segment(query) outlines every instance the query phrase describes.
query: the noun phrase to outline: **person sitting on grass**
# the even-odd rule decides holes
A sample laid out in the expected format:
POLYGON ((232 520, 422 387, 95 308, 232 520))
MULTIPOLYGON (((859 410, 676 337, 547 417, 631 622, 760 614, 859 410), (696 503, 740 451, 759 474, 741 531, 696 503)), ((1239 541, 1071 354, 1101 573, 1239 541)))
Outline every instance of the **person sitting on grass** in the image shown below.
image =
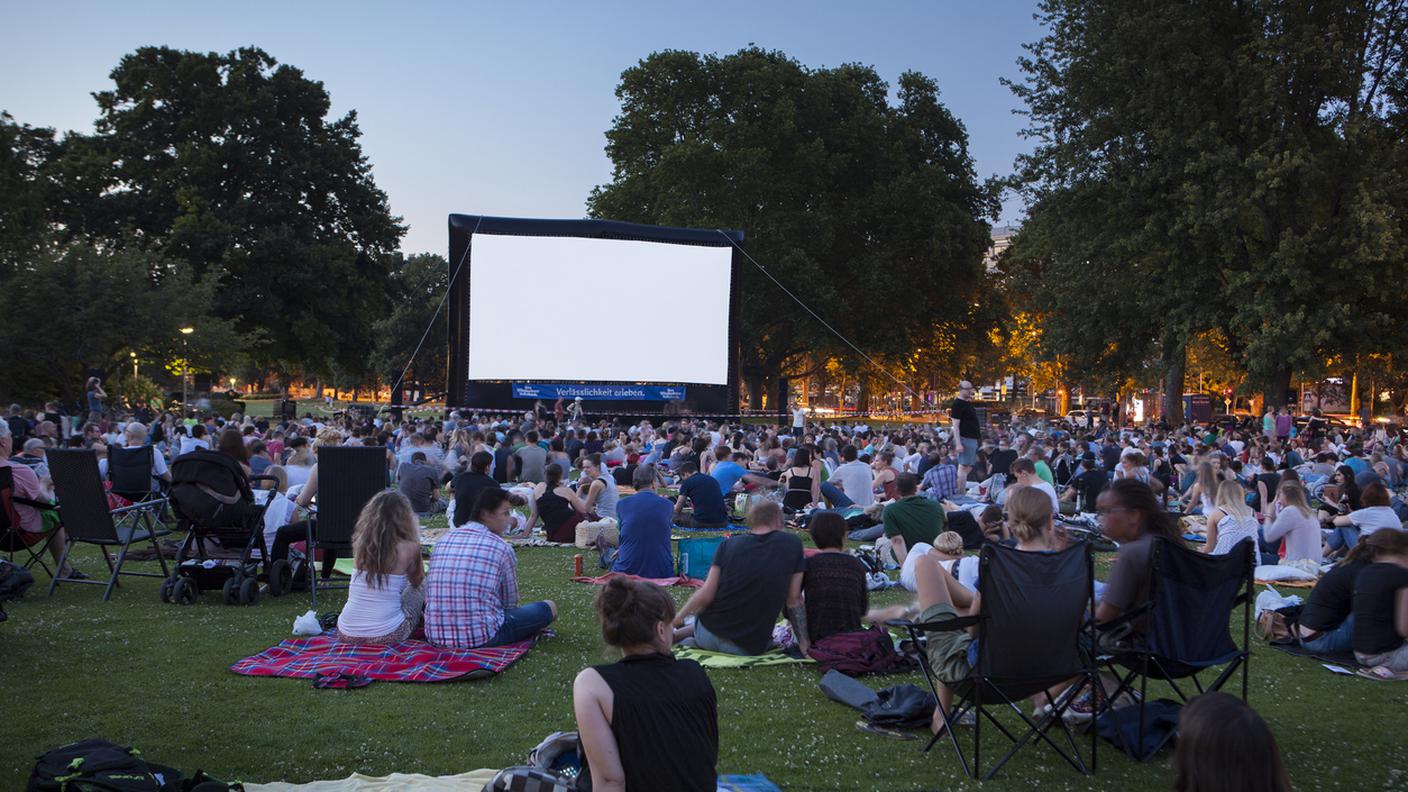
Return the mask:
MULTIPOLYGON (((758 655, 767 651, 771 643, 774 624, 785 608, 799 638, 806 634, 802 590, 805 562, 801 542, 796 536, 782 530, 782 508, 773 501, 761 501, 750 508, 747 517, 748 533, 731 536, 718 547, 704 585, 694 593, 675 617, 675 641, 691 640, 700 649, 737 655, 758 655), (697 613, 698 617, 691 626, 686 626, 686 618, 697 613)), ((804 654, 808 647, 799 641, 799 646, 804 654)))
POLYGON ((493 464, 493 455, 486 451, 477 451, 469 459, 469 470, 455 476, 452 480, 451 487, 454 494, 454 507, 450 526, 459 526, 468 522, 478 496, 484 489, 500 489, 499 485, 488 472, 493 464))
POLYGON ((1408 622, 1408 533, 1400 530, 1384 530, 1375 532, 1359 541, 1371 551, 1370 563, 1361 570, 1354 583, 1353 608, 1354 625, 1351 642, 1357 662, 1367 667, 1384 667, 1395 673, 1408 672, 1408 622))
POLYGON ((1195 697, 1184 706, 1179 717, 1177 746, 1174 759, 1176 792, 1293 792, 1276 740, 1264 720, 1242 700, 1228 693, 1210 692, 1195 697))
POLYGON ((428 463, 428 458, 424 451, 418 450, 412 453, 409 462, 401 464, 397 472, 398 490, 411 504, 413 510, 417 515, 424 516, 436 514, 445 511, 446 504, 439 496, 440 478, 440 468, 428 463))
POLYGON ((680 464, 679 471, 681 478, 679 493, 674 506, 674 522, 686 528, 727 528, 729 523, 721 485, 715 477, 700 472, 697 462, 686 460, 680 464), (692 514, 686 517, 682 511, 686 503, 692 506, 692 514))
POLYGON ((532 637, 554 621, 558 611, 550 599, 520 606, 516 557, 512 549, 501 537, 511 524, 511 504, 508 493, 500 489, 485 489, 479 496, 467 524, 449 530, 435 544, 425 585, 425 632, 430 643, 447 648, 475 648, 510 644, 532 637))
POLYGON ((1253 512, 1246 502, 1244 489, 1236 481, 1224 480, 1219 483, 1216 491, 1214 508, 1206 517, 1207 536, 1202 551, 1211 555, 1222 555, 1232 552, 1238 543, 1249 540, 1254 543, 1254 558, 1259 525, 1253 512))
MULTIPOLYGON (((806 617, 807 643, 818 641, 835 634, 863 629, 861 622, 868 608, 867 568, 856 558, 844 552, 847 526, 841 515, 831 510, 816 513, 807 528, 819 552, 807 559, 802 585, 806 617)), ((797 635, 799 644, 803 642, 803 636, 797 635)))
POLYGON ((977 504, 973 506, 960 506, 945 500, 941 505, 945 512, 946 530, 961 535, 964 549, 977 549, 986 541, 998 542, 1008 538, 1003 529, 1002 508, 994 504, 977 504))
POLYGON ((896 478, 896 486, 899 499, 885 506, 882 516, 883 534, 889 541, 889 547, 896 563, 903 564, 908 551, 921 543, 932 545, 936 537, 945 530, 945 513, 939 503, 917 494, 918 477, 911 473, 902 473, 896 478))
POLYGON ((620 523, 620 538, 611 571, 648 578, 666 578, 674 574, 674 562, 671 550, 672 508, 670 501, 655 492, 656 474, 654 465, 641 465, 635 469, 632 480, 636 493, 620 501, 617 507, 620 523))
POLYGON ((347 643, 370 644, 392 644, 405 641, 420 622, 424 603, 421 586, 425 577, 417 529, 418 522, 409 502, 403 495, 393 491, 384 491, 374 496, 360 512, 353 534, 354 572, 349 585, 348 597, 337 621, 337 640, 347 643))
MULTIPOLYGON (((908 608, 902 605, 871 611, 866 620, 878 622, 910 616, 920 623, 944 621, 981 613, 981 597, 965 586, 941 563, 937 554, 929 553, 917 559, 914 568, 918 596, 914 605, 908 608)), ((939 705, 932 716, 931 729, 937 735, 945 728, 944 712, 951 712, 954 693, 971 675, 977 656, 975 641, 977 627, 966 630, 927 632, 927 650, 930 667, 940 683, 938 690, 939 705)), ((1066 542, 1053 532, 1053 512, 1050 499, 1045 493, 1033 487, 1022 487, 1012 492, 1007 501, 1008 528, 1017 540, 1017 549, 1026 552, 1056 552, 1065 548, 1066 542)))
POLYGON ((1360 506, 1346 514, 1334 516, 1330 522, 1333 532, 1327 535, 1326 541, 1331 556, 1354 546, 1362 538, 1382 529, 1402 530, 1403 523, 1391 507, 1391 497, 1387 487, 1377 481, 1369 484, 1359 494, 1360 506))
POLYGON ((618 578, 608 582, 596 597, 595 606, 605 644, 621 651, 623 658, 613 664, 590 667, 578 673, 573 684, 573 708, 592 786, 596 792, 654 792, 658 790, 680 790, 686 792, 714 792, 717 783, 718 733, 716 694, 707 674, 695 661, 675 659, 671 653, 671 621, 676 612, 671 596, 652 584, 618 578))
MULTIPOLYGON (((550 542, 570 544, 575 541, 577 524, 585 518, 586 507, 578 496, 563 480, 564 470, 554 463, 547 465, 544 471, 544 480, 534 486, 528 523, 529 529, 535 528, 538 519, 542 520, 545 536, 550 542)), ((475 512, 479 508, 476 501, 475 512)))

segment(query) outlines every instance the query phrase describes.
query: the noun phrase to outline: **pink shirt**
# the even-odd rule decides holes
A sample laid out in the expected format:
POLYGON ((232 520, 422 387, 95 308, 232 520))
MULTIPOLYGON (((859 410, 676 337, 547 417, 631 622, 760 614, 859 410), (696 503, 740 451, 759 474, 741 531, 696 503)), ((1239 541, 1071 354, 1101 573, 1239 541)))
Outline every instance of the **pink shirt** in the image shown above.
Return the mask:
MULTIPOLYGON (((36 473, 30 468, 21 464, 16 464, 4 458, 0 463, 0 467, 11 467, 14 484, 13 496, 34 500, 46 499, 42 490, 36 473)), ((14 504, 20 519, 20 530, 32 533, 42 533, 42 522, 40 512, 35 508, 22 504, 14 504)))

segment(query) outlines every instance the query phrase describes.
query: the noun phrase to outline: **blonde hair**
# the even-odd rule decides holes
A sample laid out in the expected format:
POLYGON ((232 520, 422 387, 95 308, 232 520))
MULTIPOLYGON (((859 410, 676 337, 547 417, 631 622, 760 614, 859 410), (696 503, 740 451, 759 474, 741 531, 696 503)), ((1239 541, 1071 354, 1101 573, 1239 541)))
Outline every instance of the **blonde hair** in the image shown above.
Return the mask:
POLYGON ((1210 500, 1214 498, 1217 491, 1219 477, 1217 470, 1211 462, 1203 461, 1198 465, 1195 482, 1201 486, 1203 496, 1210 500))
POLYGON ((1252 516, 1252 511, 1245 501, 1245 493, 1240 484, 1234 481, 1225 480, 1218 484, 1214 506, 1225 514, 1239 518, 1247 518, 1252 516))
POLYGON ((280 493, 286 492, 288 488, 288 478, 286 469, 280 465, 271 465, 264 471, 263 475, 277 479, 273 489, 280 493))
POLYGON ((1312 517, 1313 513, 1309 506, 1302 486, 1298 482, 1289 481, 1281 483, 1277 493, 1283 497, 1288 507, 1298 509, 1305 517, 1312 517))
POLYGON ((400 543, 417 541, 417 519, 408 500, 398 492, 389 490, 374 495, 360 513, 355 526, 352 542, 355 568, 365 576, 368 584, 375 589, 383 587, 388 576, 396 574, 400 543))
POLYGON ((339 430, 332 428, 326 428, 318 433, 313 444, 314 448, 326 446, 337 446, 341 444, 343 440, 343 435, 339 430))
POLYGON ((1007 528, 1013 536, 1023 543, 1031 542, 1041 537, 1051 524, 1053 517, 1051 499, 1045 491, 1031 486, 1019 487, 1008 495, 1005 507, 1007 528))
POLYGON ((945 531, 937 535, 932 545, 934 550, 949 555, 961 555, 964 549, 962 536, 955 531, 945 531))
POLYGON ((746 523, 750 528, 763 527, 770 527, 778 524, 781 518, 781 506, 776 502, 769 500, 761 500, 754 504, 750 505, 746 518, 746 523))

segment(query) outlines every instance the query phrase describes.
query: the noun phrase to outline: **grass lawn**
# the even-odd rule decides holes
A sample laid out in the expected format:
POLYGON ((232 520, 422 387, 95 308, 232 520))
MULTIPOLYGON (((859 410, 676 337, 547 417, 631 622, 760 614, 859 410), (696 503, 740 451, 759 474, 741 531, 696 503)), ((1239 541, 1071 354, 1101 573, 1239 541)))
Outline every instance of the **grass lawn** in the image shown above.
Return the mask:
MULTIPOLYGON (((66 586, 47 599, 43 572, 27 599, 7 605, 11 620, 0 626, 0 686, 9 691, 8 717, 0 719, 0 789, 21 789, 36 755, 50 747, 92 736, 137 746, 154 761, 243 781, 300 781, 400 771, 442 774, 521 763, 540 738, 555 730, 573 729, 569 687, 577 670, 608 660, 591 614, 593 587, 569 582, 573 549, 525 548, 518 550, 524 597, 555 599, 560 608, 557 634, 496 679, 431 685, 380 683, 355 691, 315 691, 306 680, 239 677, 226 669, 232 662, 288 637, 294 617, 308 608, 306 594, 263 600, 257 607, 225 607, 213 592, 191 607, 159 604, 155 579, 128 579, 105 605, 96 586, 66 586)), ((979 788, 962 777, 946 743, 922 756, 922 742, 902 742, 857 732, 857 713, 823 698, 813 667, 795 666, 709 672, 718 693, 721 737, 720 773, 763 772, 787 790, 901 790, 979 788)), ((1333 675, 1311 660, 1296 659, 1257 645, 1252 657, 1251 700, 1276 733, 1293 781, 1299 789, 1402 789, 1408 786, 1408 742, 1402 737, 1408 686, 1333 675)), ((1142 766, 1102 744, 1097 775, 1082 778, 1043 747, 1029 747, 982 789, 1170 789, 1169 752, 1142 766)), ((918 673, 866 680, 872 687, 923 681, 918 673)), ((997 758, 1000 737, 985 728, 985 762, 997 758)), ((95 576, 103 565, 97 554, 86 553, 78 565, 95 576)), ((340 608, 343 592, 334 592, 321 602, 320 612, 340 608)), ((875 601, 898 602, 903 595, 890 592, 875 601)))

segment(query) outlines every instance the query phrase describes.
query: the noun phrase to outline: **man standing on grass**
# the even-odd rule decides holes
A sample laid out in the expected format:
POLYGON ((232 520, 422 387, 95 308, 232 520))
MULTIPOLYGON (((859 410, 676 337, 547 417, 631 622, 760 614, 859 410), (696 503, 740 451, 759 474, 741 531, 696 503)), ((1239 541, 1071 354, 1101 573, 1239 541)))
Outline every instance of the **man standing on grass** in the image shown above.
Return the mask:
POLYGON ((950 408, 951 425, 954 453, 957 458, 959 486, 966 489, 969 474, 977 460, 977 452, 980 430, 977 412, 971 402, 974 391, 971 381, 963 380, 959 384, 956 396, 950 408))

